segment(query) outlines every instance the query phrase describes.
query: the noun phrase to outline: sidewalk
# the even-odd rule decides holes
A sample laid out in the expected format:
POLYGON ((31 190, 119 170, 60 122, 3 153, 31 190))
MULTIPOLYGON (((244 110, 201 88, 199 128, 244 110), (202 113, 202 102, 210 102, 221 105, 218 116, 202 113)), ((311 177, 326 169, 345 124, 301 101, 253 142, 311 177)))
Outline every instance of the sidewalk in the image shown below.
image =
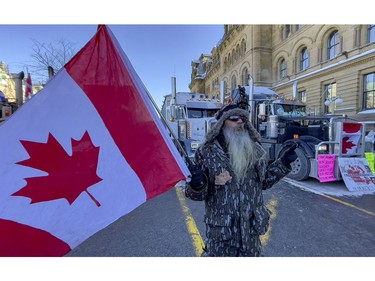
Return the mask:
POLYGON ((296 181, 288 178, 284 178, 283 181, 298 187, 302 188, 306 188, 310 191, 319 194, 323 194, 330 195, 338 197, 346 196, 353 197, 360 197, 364 195, 375 195, 375 190, 363 191, 349 191, 343 181, 321 183, 316 179, 311 178, 305 181, 296 181))

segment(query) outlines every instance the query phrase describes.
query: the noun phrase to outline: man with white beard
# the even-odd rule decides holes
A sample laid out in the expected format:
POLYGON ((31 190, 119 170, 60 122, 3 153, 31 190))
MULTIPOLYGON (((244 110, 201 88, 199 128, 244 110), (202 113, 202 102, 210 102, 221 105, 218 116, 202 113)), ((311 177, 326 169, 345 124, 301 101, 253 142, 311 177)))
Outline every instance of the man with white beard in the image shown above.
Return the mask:
POLYGON ((294 151, 297 145, 293 143, 274 163, 269 163, 269 157, 260 144, 260 135, 249 122, 249 112, 234 105, 227 105, 219 111, 216 117, 218 121, 207 135, 206 140, 203 145, 199 147, 195 154, 195 163, 189 166, 192 177, 185 189, 185 196, 193 200, 205 201, 205 210, 206 238, 203 256, 261 256, 261 244, 259 236, 265 234, 268 229, 270 214, 263 201, 263 190, 268 189, 291 171, 290 163, 296 160, 297 156, 294 151))

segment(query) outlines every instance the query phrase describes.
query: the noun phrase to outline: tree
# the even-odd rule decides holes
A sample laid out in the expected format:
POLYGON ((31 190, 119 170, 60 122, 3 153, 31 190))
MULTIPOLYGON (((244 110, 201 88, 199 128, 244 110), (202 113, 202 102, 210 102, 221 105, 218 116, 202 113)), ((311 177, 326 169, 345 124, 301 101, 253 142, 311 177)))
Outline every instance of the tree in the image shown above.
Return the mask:
POLYGON ((32 39, 33 43, 32 49, 33 53, 31 56, 33 60, 32 64, 28 65, 30 73, 31 71, 34 79, 38 80, 38 82, 43 84, 47 82, 49 78, 48 68, 52 67, 55 73, 63 67, 76 53, 73 44, 69 42, 62 38, 52 43, 42 43, 35 39, 32 39))

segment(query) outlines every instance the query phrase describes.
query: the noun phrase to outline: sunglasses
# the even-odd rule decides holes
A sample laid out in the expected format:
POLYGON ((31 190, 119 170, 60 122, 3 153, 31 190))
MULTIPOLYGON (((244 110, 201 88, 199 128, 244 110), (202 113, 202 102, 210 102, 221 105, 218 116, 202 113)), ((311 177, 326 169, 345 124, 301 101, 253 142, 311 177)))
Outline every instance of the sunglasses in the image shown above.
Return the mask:
POLYGON ((236 122, 241 119, 243 122, 243 118, 241 116, 235 115, 237 116, 232 116, 228 117, 228 121, 229 120, 233 122, 236 122))

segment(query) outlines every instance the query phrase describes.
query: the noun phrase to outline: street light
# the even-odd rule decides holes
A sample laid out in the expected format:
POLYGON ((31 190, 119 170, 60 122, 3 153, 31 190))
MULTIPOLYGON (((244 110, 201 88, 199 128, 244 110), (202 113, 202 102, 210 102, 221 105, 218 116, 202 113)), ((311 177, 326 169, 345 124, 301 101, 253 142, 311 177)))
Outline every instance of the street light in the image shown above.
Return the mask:
POLYGON ((334 97, 330 98, 327 98, 324 104, 327 106, 329 106, 333 103, 335 102, 337 104, 341 104, 343 103, 343 99, 340 97, 334 97))

